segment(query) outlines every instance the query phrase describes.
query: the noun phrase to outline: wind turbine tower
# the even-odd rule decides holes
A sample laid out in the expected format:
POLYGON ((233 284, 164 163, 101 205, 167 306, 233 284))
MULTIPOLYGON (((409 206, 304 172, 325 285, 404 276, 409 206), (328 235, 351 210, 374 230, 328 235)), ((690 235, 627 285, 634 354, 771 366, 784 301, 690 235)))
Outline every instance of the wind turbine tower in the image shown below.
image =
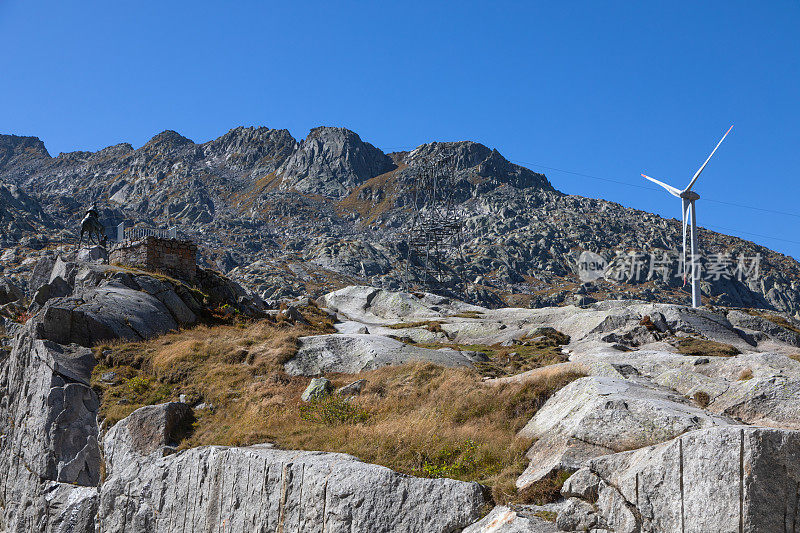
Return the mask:
POLYGON ((732 125, 723 136, 700 168, 694 175, 685 189, 681 190, 646 175, 640 174, 645 178, 667 190, 671 195, 681 198, 682 204, 682 228, 683 232, 682 257, 684 286, 687 281, 687 264, 686 260, 687 252, 686 246, 687 226, 691 222, 689 229, 690 237, 690 248, 692 300, 692 308, 701 307, 701 294, 699 285, 700 277, 697 253, 698 249, 697 236, 696 211, 695 203, 701 196, 692 190, 701 173, 732 128, 732 125))

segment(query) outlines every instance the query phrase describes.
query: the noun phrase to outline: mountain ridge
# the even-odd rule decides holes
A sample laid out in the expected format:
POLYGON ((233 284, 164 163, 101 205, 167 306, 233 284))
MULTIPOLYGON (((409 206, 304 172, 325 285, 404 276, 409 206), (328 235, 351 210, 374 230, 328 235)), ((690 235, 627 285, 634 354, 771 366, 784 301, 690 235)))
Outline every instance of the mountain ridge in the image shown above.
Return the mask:
MULTIPOLYGON (((0 179, 28 192, 56 223, 57 240, 71 242, 84 211, 96 201, 106 226, 137 223, 162 227, 176 224, 183 234, 203 244, 202 263, 239 276, 269 300, 302 293, 311 283, 285 266, 300 261, 334 277, 396 290, 405 284, 406 237, 414 207, 412 185, 432 161, 443 161, 444 172, 453 177, 453 196, 460 212, 464 235, 463 260, 451 254, 444 269, 451 278, 458 274, 468 283, 453 295, 478 303, 534 306, 582 303, 613 297, 682 302, 687 294, 678 276, 665 280, 643 279, 628 284, 609 281, 582 284, 576 274, 580 251, 596 252, 612 263, 623 261, 630 250, 648 254, 676 251, 680 245, 680 222, 610 202, 561 193, 540 173, 508 161, 496 150, 471 141, 425 143, 410 151, 385 153, 346 128, 320 126, 298 142, 286 129, 239 126, 210 141, 198 144, 172 130, 161 132, 137 149, 124 142, 93 152, 74 152, 51 157, 39 138, 0 135, 0 179), (253 265, 272 265, 261 270, 253 265)), ((796 313, 800 310, 800 265, 793 259, 748 241, 701 229, 701 245, 708 254, 762 255, 759 279, 703 281, 706 303, 763 308, 796 313)), ((6 231, 6 243, 18 244, 25 230, 6 231)), ((424 280, 411 279, 412 286, 424 280)))

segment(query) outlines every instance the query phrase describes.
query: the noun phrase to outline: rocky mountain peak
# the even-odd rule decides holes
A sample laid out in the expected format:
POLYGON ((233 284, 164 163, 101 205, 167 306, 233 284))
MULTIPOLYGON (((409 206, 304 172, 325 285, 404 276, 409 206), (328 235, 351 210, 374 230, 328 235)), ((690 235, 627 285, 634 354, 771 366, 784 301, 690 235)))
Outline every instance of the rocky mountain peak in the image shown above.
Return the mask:
POLYGON ((194 144, 193 141, 172 130, 166 130, 151 138, 141 149, 159 149, 168 150, 178 148, 190 144, 194 144))
POLYGON ((25 162, 38 159, 49 158, 50 156, 44 144, 38 137, 28 136, 6 135, 0 135, 0 169, 26 163, 25 162))
POLYGON ((352 189, 365 181, 395 168, 393 160, 377 148, 361 139, 357 134, 344 128, 330 127, 319 127, 311 130, 309 134, 300 144, 298 148, 286 161, 277 172, 282 179, 281 188, 285 190, 293 189, 307 193, 318 194, 329 197, 343 197, 350 193, 352 189))
POLYGON ((120 143, 118 144, 109 146, 98 151, 95 155, 102 157, 120 157, 134 151, 132 145, 128 143, 120 143))
POLYGON ((222 136, 203 145, 204 156, 218 163, 237 168, 253 168, 253 173, 259 175, 267 174, 275 171, 289 156, 297 148, 298 144, 287 129, 272 129, 265 127, 240 127, 231 130, 222 136))
POLYGON ((548 190, 554 190, 545 176, 510 162, 495 149, 491 149, 482 144, 471 141, 460 141, 456 142, 437 142, 427 143, 406 154, 402 161, 410 167, 419 167, 438 161, 445 165, 447 172, 455 174, 473 174, 473 182, 477 176, 495 185, 508 184, 518 188, 536 187, 548 190))

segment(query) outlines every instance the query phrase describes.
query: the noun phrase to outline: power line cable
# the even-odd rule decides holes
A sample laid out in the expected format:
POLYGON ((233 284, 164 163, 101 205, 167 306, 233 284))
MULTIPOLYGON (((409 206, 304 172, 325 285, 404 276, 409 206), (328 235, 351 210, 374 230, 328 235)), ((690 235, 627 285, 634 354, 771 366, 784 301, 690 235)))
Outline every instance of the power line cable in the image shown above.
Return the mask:
MULTIPOLYGON (((572 171, 545 165, 539 163, 508 159, 516 164, 529 165, 535 167, 592 179, 614 183, 630 187, 656 191, 661 191, 651 186, 635 184, 625 181, 572 171)), ((703 197, 704 201, 775 214, 800 218, 800 214, 792 213, 724 201, 703 197)), ((740 234, 753 236, 785 242, 796 244, 800 244, 800 241, 793 240, 772 236, 743 231, 737 229, 705 224, 704 227, 709 228, 715 228, 740 234)), ((397 151, 409 151, 415 148, 396 150, 397 151)))
MULTIPOLYGON (((512 160, 512 162, 535 166, 541 168, 598 180, 607 181, 631 187, 660 191, 661 190, 650 186, 634 184, 629 182, 582 173, 571 171, 530 162, 512 160)), ((786 212, 764 208, 729 202, 703 197, 704 201, 759 211, 800 218, 800 214, 786 212)))

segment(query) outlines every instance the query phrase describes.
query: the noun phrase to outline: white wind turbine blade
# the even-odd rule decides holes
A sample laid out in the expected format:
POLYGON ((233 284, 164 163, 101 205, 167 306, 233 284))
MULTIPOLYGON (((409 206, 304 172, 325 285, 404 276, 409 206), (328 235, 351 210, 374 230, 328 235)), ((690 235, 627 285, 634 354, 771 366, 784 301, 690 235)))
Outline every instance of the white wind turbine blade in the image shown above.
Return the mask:
POLYGON ((671 194, 677 197, 681 196, 680 195, 681 191, 675 187, 671 186, 653 178, 643 174, 641 176, 650 181, 659 185, 665 189, 671 194))
POLYGON ((708 163, 709 161, 733 127, 733 124, 723 136, 717 144, 714 149, 708 157, 703 164, 695 174, 689 184, 684 190, 683 192, 689 191, 693 186, 708 163))

